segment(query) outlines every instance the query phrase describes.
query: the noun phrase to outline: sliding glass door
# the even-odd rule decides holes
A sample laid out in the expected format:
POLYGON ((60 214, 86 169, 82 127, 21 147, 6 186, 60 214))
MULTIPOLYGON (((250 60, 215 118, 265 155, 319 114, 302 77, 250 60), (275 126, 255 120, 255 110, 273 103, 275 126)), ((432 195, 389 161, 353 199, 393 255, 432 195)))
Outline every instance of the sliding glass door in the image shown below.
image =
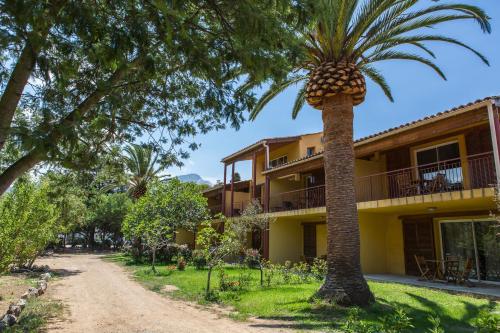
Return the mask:
POLYGON ((472 220, 470 221, 451 221, 441 222, 441 232, 442 250, 443 256, 458 256, 462 258, 462 265, 466 258, 471 258, 474 263, 474 268, 471 274, 471 278, 480 280, 500 282, 500 240, 498 224, 493 221, 488 221, 472 220))

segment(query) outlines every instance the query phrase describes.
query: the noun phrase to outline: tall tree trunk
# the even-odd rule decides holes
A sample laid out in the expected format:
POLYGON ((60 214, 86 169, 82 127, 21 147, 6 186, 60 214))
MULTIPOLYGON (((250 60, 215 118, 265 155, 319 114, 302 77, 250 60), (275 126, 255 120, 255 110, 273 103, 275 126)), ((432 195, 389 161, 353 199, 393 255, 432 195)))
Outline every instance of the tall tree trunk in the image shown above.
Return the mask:
POLYGON ((360 240, 354 181, 355 161, 353 143, 353 103, 350 94, 325 98, 322 113, 323 123, 325 183, 327 222, 327 258, 328 268, 326 280, 318 292, 318 296, 345 306, 365 306, 373 302, 374 298, 361 272, 360 257, 360 240))

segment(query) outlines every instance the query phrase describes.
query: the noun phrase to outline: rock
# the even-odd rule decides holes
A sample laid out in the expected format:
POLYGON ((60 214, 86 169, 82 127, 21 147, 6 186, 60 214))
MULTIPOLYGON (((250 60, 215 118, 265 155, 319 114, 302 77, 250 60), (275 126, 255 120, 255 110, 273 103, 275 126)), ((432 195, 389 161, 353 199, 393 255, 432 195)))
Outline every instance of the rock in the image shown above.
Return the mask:
POLYGON ((27 298, 35 297, 38 296, 39 292, 37 288, 31 287, 28 290, 28 296, 27 298))
POLYGON ((44 280, 40 280, 38 281, 37 282, 37 286, 40 291, 41 289, 43 294, 47 288, 47 282, 44 280))
POLYGON ((7 314, 11 314, 17 317, 19 316, 22 310, 21 307, 15 304, 11 304, 8 309, 7 312, 7 314))
POLYGON ((8 326, 13 326, 17 321, 17 317, 11 314, 7 314, 3 317, 2 321, 8 326))
POLYGON ((40 275, 40 279, 46 281, 46 282, 50 280, 52 276, 51 275, 50 273, 44 273, 40 275))
POLYGON ((16 305, 20 307, 22 309, 20 310, 24 309, 27 303, 26 300, 21 298, 17 303, 16 305))

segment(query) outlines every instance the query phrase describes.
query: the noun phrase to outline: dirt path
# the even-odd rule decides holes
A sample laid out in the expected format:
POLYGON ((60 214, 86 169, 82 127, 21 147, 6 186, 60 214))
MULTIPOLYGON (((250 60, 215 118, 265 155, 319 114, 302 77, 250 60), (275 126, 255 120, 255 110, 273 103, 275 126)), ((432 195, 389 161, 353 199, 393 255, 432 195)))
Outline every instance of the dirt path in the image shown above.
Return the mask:
POLYGON ((115 264, 104 261, 97 255, 79 254, 58 255, 40 260, 41 264, 47 264, 53 269, 59 270, 65 276, 50 283, 48 297, 62 301, 68 310, 65 320, 51 323, 48 332, 101 332, 105 333, 125 332, 130 333, 137 332, 152 333, 161 332, 190 333, 213 332, 286 332, 282 325, 277 322, 263 321, 256 321, 241 323, 219 315, 214 312, 199 308, 194 305, 170 299, 157 294, 144 288, 136 282, 131 280, 124 269, 115 264))

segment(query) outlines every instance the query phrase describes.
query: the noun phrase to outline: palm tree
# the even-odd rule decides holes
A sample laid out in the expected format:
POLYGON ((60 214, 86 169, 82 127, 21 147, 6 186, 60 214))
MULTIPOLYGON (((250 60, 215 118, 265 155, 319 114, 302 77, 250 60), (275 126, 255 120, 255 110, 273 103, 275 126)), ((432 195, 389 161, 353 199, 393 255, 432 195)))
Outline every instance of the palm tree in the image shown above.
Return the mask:
MULTIPOLYGON (((305 102, 322 111, 324 146, 325 187, 328 234, 327 248, 328 273, 324 283, 317 293, 319 297, 345 305, 356 305, 365 306, 373 301, 373 296, 362 274, 360 264, 360 242, 354 183, 353 107, 362 103, 366 93, 365 76, 380 86, 387 97, 393 102, 391 91, 385 79, 372 64, 387 60, 406 60, 415 61, 430 67, 442 78, 447 79, 442 71, 429 57, 436 58, 425 42, 443 42, 460 46, 471 51, 487 64, 486 58, 474 49, 458 40, 443 35, 423 33, 424 28, 433 28, 441 23, 462 20, 475 20, 484 32, 490 32, 489 18, 479 7, 463 4, 444 4, 422 5, 420 0, 319 0, 315 9, 316 17, 309 31, 304 33, 304 60, 285 81, 272 83, 270 89, 264 93, 250 114, 253 121, 267 103, 286 88, 294 84, 303 83, 293 106, 292 115, 294 120, 305 102), (427 57, 407 51, 408 47, 415 47, 417 51, 422 51, 427 57)), ((241 88, 246 89, 254 84, 250 81, 241 88)))
POLYGON ((131 197, 135 199, 138 199, 146 193, 148 184, 155 178, 161 178, 166 176, 159 176, 159 173, 165 169, 156 165, 157 163, 158 155, 154 153, 151 147, 144 147, 133 143, 125 148, 126 155, 124 157, 124 161, 129 173, 129 178, 128 191, 131 197))

